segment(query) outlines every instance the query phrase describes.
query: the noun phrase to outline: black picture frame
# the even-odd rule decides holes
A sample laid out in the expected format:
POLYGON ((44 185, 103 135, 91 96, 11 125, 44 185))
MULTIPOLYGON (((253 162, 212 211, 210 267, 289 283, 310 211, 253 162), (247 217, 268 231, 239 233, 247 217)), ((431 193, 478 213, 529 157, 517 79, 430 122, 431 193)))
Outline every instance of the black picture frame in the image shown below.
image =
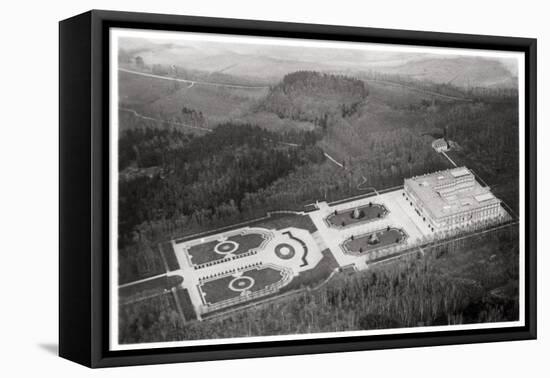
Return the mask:
POLYGON ((396 30, 305 24, 93 10, 59 22, 59 52, 60 177, 59 280, 59 356, 90 367, 101 367, 305 354, 518 340, 535 339, 537 326, 536 309, 536 81, 537 39, 396 30), (526 199, 524 227, 526 236, 525 273, 525 326, 517 327, 321 339, 297 340, 240 344, 115 351, 108 351, 108 300, 109 200, 108 189, 109 161, 109 72, 108 68, 109 48, 108 30, 112 27, 311 39, 365 42, 459 48, 516 51, 525 53, 525 177, 526 199))

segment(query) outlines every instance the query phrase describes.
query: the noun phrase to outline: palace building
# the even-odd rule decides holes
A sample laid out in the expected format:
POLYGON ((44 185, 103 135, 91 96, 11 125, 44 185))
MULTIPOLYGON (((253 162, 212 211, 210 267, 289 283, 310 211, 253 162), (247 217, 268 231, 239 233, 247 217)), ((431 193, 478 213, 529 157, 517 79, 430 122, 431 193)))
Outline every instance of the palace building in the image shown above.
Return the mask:
POLYGON ((465 167, 460 167, 406 179, 404 183, 404 197, 429 226, 432 231, 447 231, 471 225, 476 222, 494 219, 501 215, 501 201, 493 195, 489 188, 481 186, 476 180, 472 172, 465 167))

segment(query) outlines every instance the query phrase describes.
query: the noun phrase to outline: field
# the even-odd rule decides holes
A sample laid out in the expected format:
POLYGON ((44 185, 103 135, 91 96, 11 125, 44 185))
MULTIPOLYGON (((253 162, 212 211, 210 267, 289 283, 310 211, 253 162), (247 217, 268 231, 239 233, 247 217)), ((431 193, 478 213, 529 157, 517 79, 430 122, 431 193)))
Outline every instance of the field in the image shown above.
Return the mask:
POLYGON ((210 123, 214 124, 220 121, 245 114, 254 101, 264 95, 266 91, 211 87, 203 86, 195 86, 191 88, 186 84, 136 75, 120 71, 121 83, 119 89, 122 106, 133 109, 145 115, 161 119, 171 119, 180 115, 183 106, 193 109, 206 115, 210 123))

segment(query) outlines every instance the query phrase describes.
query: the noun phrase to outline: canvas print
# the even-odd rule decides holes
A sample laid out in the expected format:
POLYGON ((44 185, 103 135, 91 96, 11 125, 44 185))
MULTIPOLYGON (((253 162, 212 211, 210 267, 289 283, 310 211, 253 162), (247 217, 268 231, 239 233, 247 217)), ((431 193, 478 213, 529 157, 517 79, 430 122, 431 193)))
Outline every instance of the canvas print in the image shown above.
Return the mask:
POLYGON ((523 237, 520 226, 523 219, 523 54, 508 52, 174 32, 112 29, 110 38, 111 280, 110 313, 111 349, 176 346, 498 327, 523 324, 523 237))

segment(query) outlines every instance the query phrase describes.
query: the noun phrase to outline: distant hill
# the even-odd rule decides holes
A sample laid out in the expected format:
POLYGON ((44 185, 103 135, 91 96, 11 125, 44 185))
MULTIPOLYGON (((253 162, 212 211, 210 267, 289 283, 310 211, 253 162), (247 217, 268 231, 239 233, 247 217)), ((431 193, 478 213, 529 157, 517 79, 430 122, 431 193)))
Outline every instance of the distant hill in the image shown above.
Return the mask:
POLYGON ((427 80, 435 83, 452 84, 459 87, 496 87, 509 88, 517 86, 516 81, 517 75, 502 62, 494 59, 490 59, 475 57, 457 57, 455 58, 434 58, 410 61, 401 65, 392 67, 378 67, 377 71, 384 73, 406 76, 419 80, 427 80))
MULTIPOLYGON (((121 107, 132 109, 145 116, 182 123, 189 123, 189 116, 188 111, 195 111, 201 113, 204 120, 199 123, 193 123, 194 126, 210 126, 241 115, 246 112, 256 101, 264 96, 268 90, 246 90, 234 88, 195 85, 190 88, 188 84, 137 75, 124 72, 119 72, 119 99, 121 107)), ((132 129, 132 125, 127 122, 126 126, 132 129)))
POLYGON ((314 48, 299 46, 282 46, 267 44, 246 44, 188 40, 171 42, 136 38, 121 38, 119 42, 121 62, 128 62, 139 55, 147 65, 177 66, 182 69, 200 71, 211 79, 221 74, 230 75, 241 81, 248 81, 266 85, 274 84, 281 80, 286 74, 298 71, 316 71, 334 74, 343 73, 353 76, 367 72, 378 72, 441 84, 452 84, 459 87, 511 88, 517 86, 517 63, 513 59, 433 54, 426 52, 409 52, 336 48, 314 48))
POLYGON ((257 107, 257 111, 261 111, 274 113, 281 118, 303 121, 315 122, 319 124, 330 114, 338 114, 344 117, 353 114, 357 108, 368 96, 368 90, 363 81, 340 75, 334 75, 310 71, 298 71, 285 76, 281 82, 272 88, 265 98, 257 107))

